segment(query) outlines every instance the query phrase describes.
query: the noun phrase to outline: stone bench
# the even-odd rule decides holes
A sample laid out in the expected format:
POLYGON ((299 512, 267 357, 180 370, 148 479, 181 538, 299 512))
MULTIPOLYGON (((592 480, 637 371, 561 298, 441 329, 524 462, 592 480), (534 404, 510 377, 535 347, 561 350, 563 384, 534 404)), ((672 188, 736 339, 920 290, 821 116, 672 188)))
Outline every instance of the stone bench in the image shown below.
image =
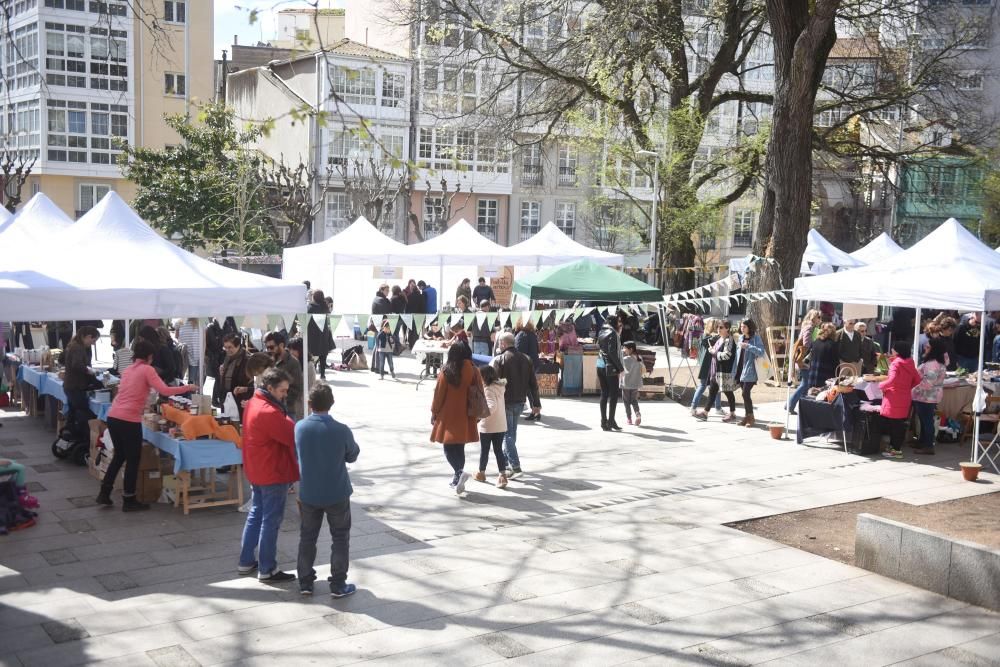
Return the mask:
POLYGON ((976 543, 955 539, 933 532, 869 514, 859 514, 857 518, 855 553, 855 562, 857 566, 894 579, 969 603, 1000 611, 1000 552, 976 543))

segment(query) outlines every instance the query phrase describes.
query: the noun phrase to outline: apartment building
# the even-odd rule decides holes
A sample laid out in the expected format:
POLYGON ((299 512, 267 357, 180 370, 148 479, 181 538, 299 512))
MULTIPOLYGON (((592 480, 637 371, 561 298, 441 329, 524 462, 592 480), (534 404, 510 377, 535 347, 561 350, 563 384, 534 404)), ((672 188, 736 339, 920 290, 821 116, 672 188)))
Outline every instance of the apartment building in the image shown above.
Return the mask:
POLYGON ((178 140, 162 118, 164 114, 186 114, 197 101, 212 99, 212 40, 214 4, 211 0, 19 0, 10 3, 3 32, 2 137, 7 147, 34 161, 22 198, 43 191, 72 218, 83 214, 111 189, 128 199, 135 193, 132 184, 121 177, 115 140, 122 139, 139 146, 162 147, 178 140))
MULTIPOLYGON (((258 141, 257 148, 272 159, 294 167, 301 162, 318 174, 315 196, 324 197, 323 208, 306 240, 318 242, 340 232, 353 221, 351 186, 359 185, 362 177, 372 176, 374 168, 384 181, 397 182, 402 173, 401 165, 410 151, 410 84, 411 70, 409 62, 399 56, 343 38, 321 50, 227 75, 227 101, 242 121, 261 124, 269 123, 272 129, 258 141)), ((372 219, 384 233, 403 239, 406 202, 401 198, 386 204, 380 220, 372 219)))

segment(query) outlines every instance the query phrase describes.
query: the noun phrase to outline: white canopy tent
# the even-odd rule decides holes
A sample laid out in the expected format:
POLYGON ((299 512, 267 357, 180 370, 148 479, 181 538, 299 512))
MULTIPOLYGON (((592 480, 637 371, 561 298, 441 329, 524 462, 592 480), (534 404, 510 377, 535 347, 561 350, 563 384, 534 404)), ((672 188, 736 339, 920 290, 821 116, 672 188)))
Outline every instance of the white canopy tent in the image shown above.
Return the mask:
MULTIPOLYGON (((877 264, 842 273, 796 279, 793 291, 793 315, 796 300, 822 300, 871 305, 883 305, 915 308, 917 328, 913 337, 919 336, 920 308, 948 309, 983 312, 1000 309, 1000 254, 985 245, 955 219, 951 218, 915 245, 877 264)), ((979 461, 978 420, 974 439, 973 460, 979 461)), ((982 391, 981 378, 979 373, 976 393, 978 405, 982 391)), ((981 317, 981 336, 985 337, 985 318, 981 317)), ((983 352, 981 348, 979 364, 982 368, 983 352)))
POLYGON ((606 266, 624 266, 624 255, 591 248, 577 242, 566 234, 553 222, 548 222, 538 233, 523 241, 508 248, 510 252, 519 255, 536 257, 535 266, 560 265, 584 259, 606 266))
POLYGON ((864 262, 837 248, 827 240, 815 229, 810 229, 808 233, 807 246, 803 256, 800 273, 804 275, 821 275, 836 271, 843 268, 856 268, 864 266, 864 262))
POLYGON ((0 266, 4 272, 12 271, 16 267, 32 269, 38 268, 39 254, 48 254, 50 246, 60 243, 63 233, 74 223, 45 194, 37 193, 13 216, 4 208, 0 207, 0 248, 3 252, 0 256, 0 266))
POLYGON ((862 262, 866 265, 870 265, 878 263, 888 259, 904 251, 887 233, 883 232, 863 247, 856 251, 850 253, 850 256, 862 262))
POLYGON ((111 192, 75 224, 46 239, 44 262, 37 264, 34 271, 7 270, 9 255, 18 255, 19 249, 4 243, 5 251, 0 257, 0 315, 4 320, 25 321, 33 320, 162 317, 201 317, 219 314, 281 314, 302 312, 305 304, 305 291, 303 286, 220 266, 186 251, 160 236, 143 222, 116 193, 111 192))

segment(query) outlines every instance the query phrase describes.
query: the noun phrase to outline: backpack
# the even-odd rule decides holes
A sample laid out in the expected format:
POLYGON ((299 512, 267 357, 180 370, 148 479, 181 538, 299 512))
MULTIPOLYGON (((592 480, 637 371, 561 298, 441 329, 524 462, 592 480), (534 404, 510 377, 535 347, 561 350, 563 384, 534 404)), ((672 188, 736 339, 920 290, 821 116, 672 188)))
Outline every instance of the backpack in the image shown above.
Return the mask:
MULTIPOLYGON (((478 420, 490 417, 490 411, 480 377, 476 377, 469 387, 467 398, 467 415, 478 420)), ((478 369, 475 376, 479 376, 478 369)))

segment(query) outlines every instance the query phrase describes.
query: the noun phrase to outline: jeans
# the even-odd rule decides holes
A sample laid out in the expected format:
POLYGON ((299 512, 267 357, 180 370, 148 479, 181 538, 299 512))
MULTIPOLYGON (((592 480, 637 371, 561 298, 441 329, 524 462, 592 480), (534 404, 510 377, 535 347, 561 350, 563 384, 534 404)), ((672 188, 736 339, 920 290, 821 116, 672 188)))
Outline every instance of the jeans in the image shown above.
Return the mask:
POLYGON ((498 469, 501 474, 505 472, 507 465, 506 457, 503 452, 503 444, 505 436, 505 432, 500 432, 496 433, 480 433, 480 437, 481 449, 478 469, 485 472, 488 462, 490 449, 492 448, 497 462, 498 469))
POLYGON ((72 434, 75 441, 89 441, 89 433, 88 420, 95 418, 89 406, 89 399, 86 390, 78 389, 63 389, 67 399, 68 418, 66 427, 72 434))
MULTIPOLYGON (((706 380, 704 381, 700 381, 695 391, 691 404, 691 409, 695 409, 699 407, 699 403, 706 390, 709 388, 710 382, 706 380)), ((715 407, 717 410, 721 410, 721 396, 717 395, 715 403, 715 407)))
POLYGON ((385 364, 387 360, 392 377, 395 376, 394 369, 394 362, 393 360, 394 356, 392 352, 377 351, 376 353, 378 360, 378 371, 381 377, 384 377, 385 373, 385 364))
POLYGON ((350 533, 352 522, 349 497, 341 501, 328 506, 315 506, 299 501, 299 507, 301 516, 300 537, 297 562, 297 573, 300 584, 312 583, 316 578, 316 573, 313 567, 317 549, 316 544, 325 514, 332 540, 330 562, 330 581, 332 586, 342 586, 346 581, 349 563, 349 551, 350 533))
POLYGON ((754 409, 751 394, 752 390, 756 383, 752 382, 742 382, 741 385, 742 393, 742 397, 744 405, 744 409, 746 417, 754 417, 754 409))
POLYGON ((506 414, 507 430, 505 436, 503 452, 506 457, 511 468, 520 468, 520 462, 516 445, 518 420, 525 407, 525 403, 520 403, 506 404, 505 409, 506 414))
POLYGON ((244 567, 253 565, 256 551, 258 552, 258 577, 267 577, 277 569, 277 537, 284 515, 284 511, 290 485, 285 483, 266 485, 251 485, 251 505, 243 531, 239 565, 244 567))
POLYGON ((472 350, 475 355, 491 356, 491 345, 490 341, 478 341, 474 340, 472 343, 472 350))
POLYGON ((459 475, 463 472, 465 464, 465 444, 444 444, 443 446, 446 459, 453 469, 454 473, 454 478, 457 482, 459 475))
POLYGON ((976 358, 966 357, 957 355, 956 362, 958 366, 965 369, 971 373, 977 371, 979 364, 979 360, 976 358))
POLYGON ((113 489, 114 483, 123 464, 125 468, 123 484, 124 488, 123 495, 127 497, 135 496, 142 443, 142 427, 140 422, 131 422, 109 417, 107 424, 114 447, 113 456, 102 483, 102 489, 109 493, 113 489))
POLYGON ((800 398, 808 392, 809 387, 806 379, 802 379, 799 386, 791 395, 787 406, 789 411, 794 411, 797 406, 800 398))
POLYGON ((188 369, 188 384, 200 384, 200 366, 196 365, 190 365, 188 369))
POLYGON ((619 396, 619 374, 612 371, 609 372, 607 368, 597 367, 597 373, 601 389, 600 402, 602 425, 614 422, 616 409, 619 396))
POLYGON ((936 404, 917 401, 913 401, 913 405, 920 425, 920 444, 921 448, 933 449, 935 437, 935 416, 936 404))
POLYGON ((623 389, 622 392, 627 418, 631 420, 633 408, 637 417, 640 416, 640 409, 638 403, 638 399, 639 389, 623 389))

